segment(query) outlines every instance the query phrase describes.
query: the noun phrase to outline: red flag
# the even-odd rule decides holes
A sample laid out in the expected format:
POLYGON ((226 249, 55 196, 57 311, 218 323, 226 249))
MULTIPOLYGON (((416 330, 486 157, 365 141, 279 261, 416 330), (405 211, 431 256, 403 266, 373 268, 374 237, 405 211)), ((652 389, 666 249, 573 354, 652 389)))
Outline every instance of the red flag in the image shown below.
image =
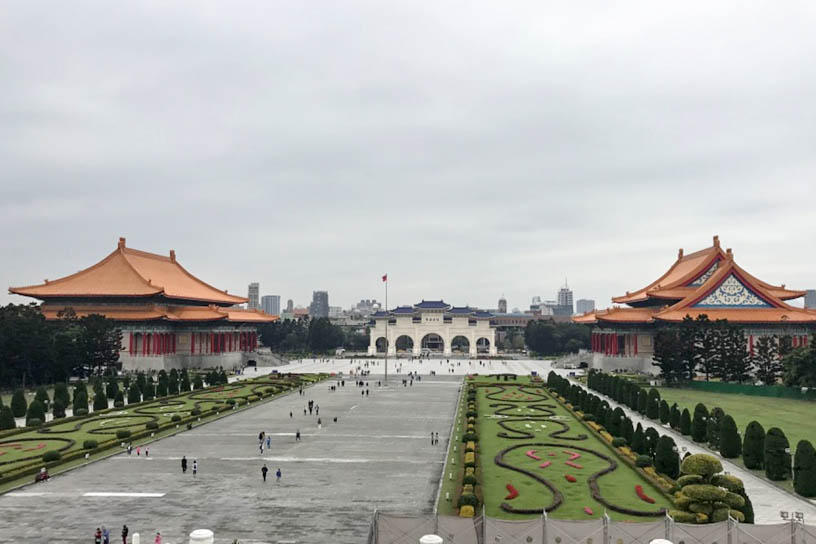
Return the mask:
POLYGON ((386 274, 382 276, 382 280, 383 282, 387 282, 387 274, 386 274))

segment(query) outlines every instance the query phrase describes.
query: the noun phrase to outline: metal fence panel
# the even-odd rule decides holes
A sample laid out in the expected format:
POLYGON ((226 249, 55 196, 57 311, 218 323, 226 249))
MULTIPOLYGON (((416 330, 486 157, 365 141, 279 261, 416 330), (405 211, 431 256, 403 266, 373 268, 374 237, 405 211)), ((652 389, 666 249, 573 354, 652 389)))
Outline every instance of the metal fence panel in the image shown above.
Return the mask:
POLYGON ((816 525, 795 524, 795 544, 816 544, 816 525))
POLYGON ((481 534, 481 527, 483 520, 481 517, 468 518, 463 518, 456 516, 439 516, 437 534, 444 539, 445 544, 480 544, 479 541, 481 534))
POLYGON ((428 534, 434 534, 436 529, 436 517, 432 515, 415 517, 411 516, 400 516, 378 513, 376 519, 375 535, 377 544, 417 544, 421 537, 428 534))
POLYGON ((674 523, 672 527, 672 537, 670 540, 676 544, 728 544, 728 522, 724 521, 715 523, 698 525, 692 524, 674 523))
POLYGON ((778 524, 761 525, 743 524, 737 524, 735 530, 737 540, 737 544, 790 544, 793 527, 791 523, 782 523, 778 524))
POLYGON ((542 540, 542 519, 513 521, 511 520, 502 520, 491 518, 486 518, 485 523, 485 544, 544 544, 542 540))
POLYGON ((591 520, 581 521, 548 519, 546 523, 546 530, 547 542, 544 544, 602 544, 605 529, 603 520, 591 520))
POLYGON ((609 535, 608 542, 611 544, 648 544, 654 539, 662 539, 666 537, 666 520, 646 522, 633 522, 613 521, 609 523, 608 534, 609 535))

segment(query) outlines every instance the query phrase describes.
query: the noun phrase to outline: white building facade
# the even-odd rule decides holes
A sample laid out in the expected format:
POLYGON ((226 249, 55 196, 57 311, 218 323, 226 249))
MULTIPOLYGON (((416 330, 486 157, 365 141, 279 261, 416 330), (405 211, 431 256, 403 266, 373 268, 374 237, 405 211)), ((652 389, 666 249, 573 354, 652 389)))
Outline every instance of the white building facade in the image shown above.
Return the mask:
POLYGON ((423 301, 413 306, 403 306, 387 312, 381 311, 371 315, 369 355, 385 354, 387 349, 388 355, 431 355, 446 356, 463 355, 472 357, 496 355, 496 329, 491 323, 492 313, 465 307, 452 307, 442 301, 423 301))

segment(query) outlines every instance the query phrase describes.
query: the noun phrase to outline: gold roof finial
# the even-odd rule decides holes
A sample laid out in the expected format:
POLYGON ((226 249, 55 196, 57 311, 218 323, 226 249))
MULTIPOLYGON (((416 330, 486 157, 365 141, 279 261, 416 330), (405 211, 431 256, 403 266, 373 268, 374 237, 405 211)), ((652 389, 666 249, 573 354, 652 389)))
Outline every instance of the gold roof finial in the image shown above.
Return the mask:
POLYGON ((713 246, 719 248, 720 246, 719 236, 718 235, 714 235, 713 238, 713 246))
POLYGON ((172 248, 169 253, 170 258, 171 262, 176 262, 176 255, 174 250, 172 248))
POLYGON ((125 237, 121 237, 119 238, 118 247, 120 249, 122 249, 126 247, 126 239, 125 237))
POLYGON ((684 252, 683 248, 679 248, 678 253, 678 259, 681 259, 683 257, 684 253, 684 252))

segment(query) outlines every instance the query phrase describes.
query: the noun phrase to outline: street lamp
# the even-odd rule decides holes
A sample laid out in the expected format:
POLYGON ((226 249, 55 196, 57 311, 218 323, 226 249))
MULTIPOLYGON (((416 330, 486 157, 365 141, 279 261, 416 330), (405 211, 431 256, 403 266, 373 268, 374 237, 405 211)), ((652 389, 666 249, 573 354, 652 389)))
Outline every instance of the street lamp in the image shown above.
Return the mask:
POLYGON ((780 516, 783 520, 788 521, 788 520, 793 521, 804 523, 804 513, 797 511, 780 511, 780 516))
POLYGON ((785 453, 789 455, 790 459, 790 474, 791 480, 793 480, 794 474, 794 456, 791 448, 789 447, 788 447, 784 449, 785 453))

